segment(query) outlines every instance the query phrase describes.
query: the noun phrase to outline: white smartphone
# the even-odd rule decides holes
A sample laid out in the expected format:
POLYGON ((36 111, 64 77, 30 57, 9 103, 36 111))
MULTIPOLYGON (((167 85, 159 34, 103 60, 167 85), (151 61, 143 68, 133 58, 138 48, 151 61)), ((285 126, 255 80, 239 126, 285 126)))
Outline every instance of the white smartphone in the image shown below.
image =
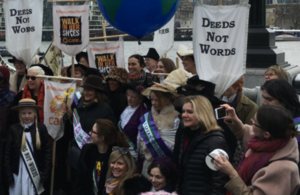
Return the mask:
POLYGON ((221 119, 228 115, 228 113, 227 113, 225 108, 223 107, 218 107, 220 108, 216 108, 215 111, 215 115, 217 120, 221 119))

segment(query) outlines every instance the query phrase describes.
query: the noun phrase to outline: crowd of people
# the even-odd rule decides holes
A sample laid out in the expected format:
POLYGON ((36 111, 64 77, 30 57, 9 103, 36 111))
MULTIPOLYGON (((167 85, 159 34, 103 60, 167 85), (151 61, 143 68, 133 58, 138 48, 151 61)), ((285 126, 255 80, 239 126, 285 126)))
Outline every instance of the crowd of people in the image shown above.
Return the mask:
MULTIPOLYGON (((101 75, 97 69, 89 67, 88 55, 83 51, 76 56, 78 64, 74 65, 74 76, 71 66, 62 68, 61 73, 63 77, 73 77, 83 79, 76 82, 75 92, 81 92, 81 97, 78 102, 63 106, 64 136, 57 141, 55 161, 52 165, 53 140, 49 135, 45 126, 43 109, 45 96, 43 79, 36 76, 45 75, 52 76, 54 72, 48 67, 38 63, 38 58, 34 57, 28 70, 23 62, 13 57, 10 61, 15 65, 16 73, 12 76, 6 67, 0 66, 0 138, 1 142, 0 147, 0 194, 23 195, 50 194, 51 167, 55 166, 54 189, 61 194, 82 195, 145 195, 150 194, 211 195, 238 195, 243 194, 252 195, 296 195, 300 186, 299 171, 299 150, 300 108, 299 96, 294 88, 290 85, 286 71, 278 65, 271 66, 265 72, 265 81, 263 85, 252 89, 243 87, 244 77, 240 78, 219 97, 215 97, 215 84, 198 79, 193 51, 181 45, 177 53, 182 60, 184 69, 176 69, 174 62, 168 58, 160 58, 155 49, 151 48, 145 56, 134 54, 128 58, 128 71, 120 67, 113 67, 108 75, 101 75), (73 110, 77 110, 77 115, 83 131, 90 136, 91 142, 80 148, 74 138, 73 110), (228 113, 222 118, 217 118, 215 110, 221 107, 228 113), (153 76, 152 73, 169 73, 162 80, 160 76, 153 76)), ((61 83, 71 82, 65 79, 61 83)))

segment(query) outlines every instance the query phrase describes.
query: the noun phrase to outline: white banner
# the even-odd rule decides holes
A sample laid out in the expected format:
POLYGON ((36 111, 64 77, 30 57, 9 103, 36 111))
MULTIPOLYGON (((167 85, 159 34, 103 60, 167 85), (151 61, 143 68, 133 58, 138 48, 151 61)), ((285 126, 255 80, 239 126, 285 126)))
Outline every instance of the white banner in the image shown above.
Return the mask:
POLYGON ((160 57, 162 57, 171 49, 172 49, 174 42, 174 21, 175 15, 167 24, 158 30, 154 32, 154 41, 153 39, 154 46, 156 50, 160 57))
POLYGON ((47 128, 49 135, 56 141, 62 137, 64 133, 64 126, 63 119, 62 106, 65 105, 66 99, 66 92, 69 91, 68 101, 68 105, 71 105, 73 101, 74 93, 76 86, 76 82, 68 83, 59 83, 50 81, 46 79, 44 80, 45 86, 45 90, 44 111, 44 123, 47 128))
POLYGON ((3 4, 5 16, 6 34, 6 47, 9 53, 16 57, 17 59, 23 61, 26 65, 28 69, 31 64, 32 58, 36 53, 41 44, 42 34, 43 10, 43 1, 39 0, 24 0, 20 1, 16 0, 4 0, 4 4, 3 4))
POLYGON ((214 6, 204 5, 199 2, 195 2, 194 14, 193 39, 193 47, 196 66, 198 75, 200 79, 216 84, 215 95, 219 98, 223 93, 223 92, 239 79, 245 72, 246 68, 247 41, 248 35, 248 27, 249 13, 250 5, 245 2, 237 5, 227 6, 214 6))
POLYGON ((124 45, 123 36, 119 36, 119 41, 115 42, 103 43, 90 43, 88 47, 87 46, 87 51, 89 60, 89 64, 91 68, 96 68, 100 71, 99 72, 106 75, 110 72, 111 68, 116 66, 120 67, 125 68, 124 51, 124 45))
POLYGON ((56 5, 56 1, 53 0, 53 23, 54 41, 54 45, 70 56, 74 56, 87 47, 89 43, 89 0, 86 0, 84 5, 60 6, 56 5))
POLYGON ((74 109, 73 114, 73 121, 74 135, 74 139, 75 139, 77 144, 80 149, 86 144, 91 142, 91 138, 90 137, 82 128, 80 123, 80 119, 79 117, 76 109, 74 109))

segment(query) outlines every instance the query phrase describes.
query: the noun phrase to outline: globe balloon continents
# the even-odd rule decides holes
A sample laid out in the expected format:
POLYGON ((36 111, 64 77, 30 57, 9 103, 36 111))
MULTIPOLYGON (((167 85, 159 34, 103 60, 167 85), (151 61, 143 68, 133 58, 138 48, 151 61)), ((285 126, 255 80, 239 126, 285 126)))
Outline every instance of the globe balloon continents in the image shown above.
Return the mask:
POLYGON ((121 31, 137 38, 143 37, 157 30, 163 26, 172 18, 176 11, 179 5, 180 0, 97 0, 99 8, 101 12, 104 17, 110 24, 116 28, 121 31))

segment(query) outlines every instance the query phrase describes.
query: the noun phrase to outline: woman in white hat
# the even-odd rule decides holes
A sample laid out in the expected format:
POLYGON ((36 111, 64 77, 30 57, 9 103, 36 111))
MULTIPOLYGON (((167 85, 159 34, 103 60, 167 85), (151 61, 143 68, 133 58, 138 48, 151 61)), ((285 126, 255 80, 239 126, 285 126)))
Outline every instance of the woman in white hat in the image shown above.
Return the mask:
POLYGON ((180 58, 182 61, 183 66, 186 71, 192 73, 193 75, 197 74, 196 66, 193 54, 193 50, 187 50, 189 49, 185 46, 181 44, 180 44, 178 49, 177 54, 180 58))
POLYGON ((151 101, 152 105, 152 109, 140 118, 141 122, 139 126, 139 131, 137 140, 138 154, 138 166, 142 164, 142 173, 145 177, 149 178, 147 171, 149 166, 155 157, 162 156, 167 156, 171 158, 172 156, 174 145, 176 132, 178 128, 180 121, 178 117, 179 113, 175 109, 174 105, 172 103, 172 99, 179 96, 169 85, 161 84, 156 84, 149 88, 148 88, 141 93, 145 96, 150 96, 151 101), (150 142, 149 140, 155 140, 150 142))
POLYGON ((47 129, 45 125, 37 122, 37 111, 44 108, 35 104, 37 103, 32 99, 27 98, 19 100, 19 105, 11 109, 19 112, 20 122, 11 126, 9 132, 6 142, 4 161, 4 168, 7 184, 10 184, 9 191, 9 195, 32 195, 46 193, 45 188, 47 189, 49 182, 51 166, 51 148, 49 136, 47 129))

